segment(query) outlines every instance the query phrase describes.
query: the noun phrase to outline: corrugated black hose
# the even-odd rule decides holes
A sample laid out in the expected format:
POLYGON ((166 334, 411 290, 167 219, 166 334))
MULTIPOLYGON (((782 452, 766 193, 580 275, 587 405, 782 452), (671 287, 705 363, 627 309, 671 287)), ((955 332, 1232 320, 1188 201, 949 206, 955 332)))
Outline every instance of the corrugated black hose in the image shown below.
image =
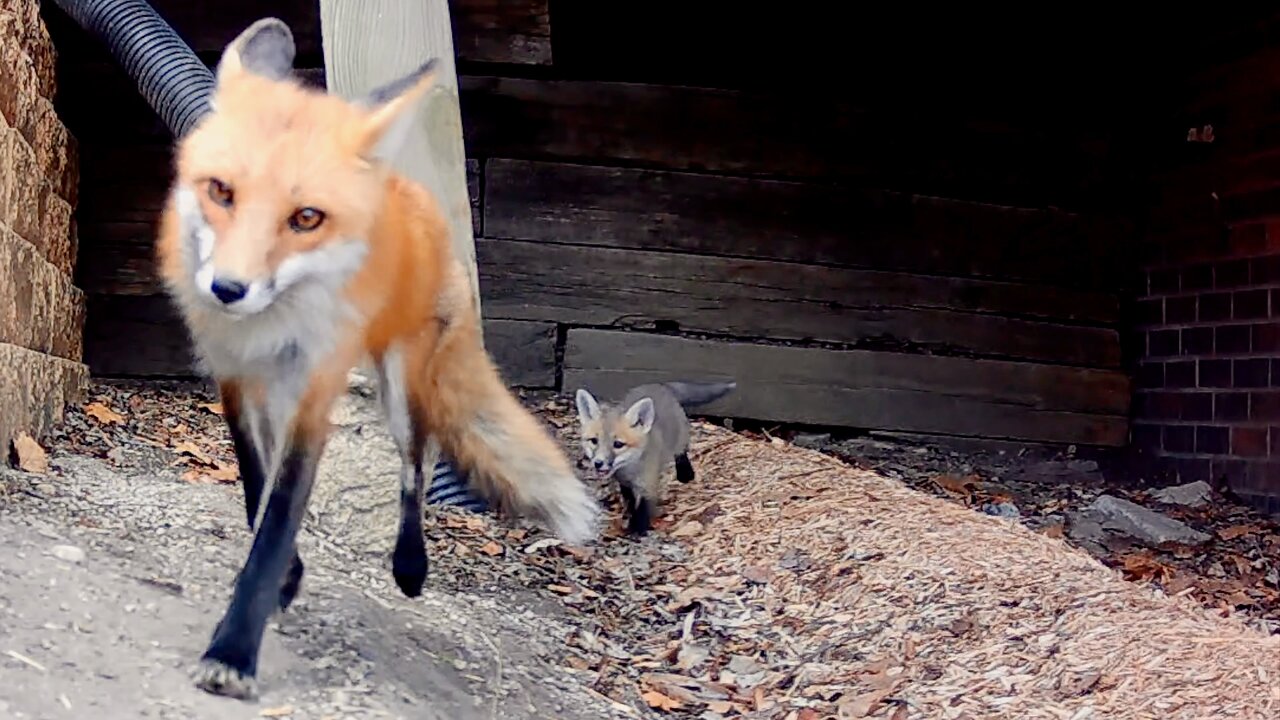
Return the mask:
POLYGON ((213 92, 215 82, 214 75, 163 18, 144 0, 53 0, 56 4, 82 27, 100 39, 138 87, 142 95, 176 137, 181 137, 191 130, 209 109, 208 101, 213 92))

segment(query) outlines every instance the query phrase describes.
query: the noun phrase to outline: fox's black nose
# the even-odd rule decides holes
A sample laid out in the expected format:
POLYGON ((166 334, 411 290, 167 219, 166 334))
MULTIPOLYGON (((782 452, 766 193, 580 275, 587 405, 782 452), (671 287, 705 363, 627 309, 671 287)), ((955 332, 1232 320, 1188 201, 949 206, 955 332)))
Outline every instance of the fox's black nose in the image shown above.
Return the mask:
POLYGON ((594 462, 595 470, 599 470, 603 469, 605 465, 605 461, 597 458, 594 462))
POLYGON ((249 290, 247 285, 236 281, 223 279, 213 279, 211 286, 211 290, 214 296, 220 301, 225 304, 231 304, 244 298, 249 290))

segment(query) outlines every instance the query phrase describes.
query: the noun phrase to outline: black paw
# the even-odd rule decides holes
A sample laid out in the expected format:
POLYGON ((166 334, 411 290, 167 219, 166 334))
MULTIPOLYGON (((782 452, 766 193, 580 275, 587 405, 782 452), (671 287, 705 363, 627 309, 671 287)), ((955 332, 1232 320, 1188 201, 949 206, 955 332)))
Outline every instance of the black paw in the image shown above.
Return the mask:
POLYGON ((279 593, 279 606, 281 611, 287 610, 297 595, 305 570, 304 565, 299 555, 295 554, 279 593))
POLYGON ((193 676, 196 686, 209 693, 244 700, 251 700, 257 696, 257 686, 253 671, 234 668, 229 664, 217 659, 207 657, 202 659, 193 676))
POLYGON ((647 534, 652 528, 651 503, 646 499, 642 498, 638 498, 630 510, 628 525, 628 532, 633 535, 641 537, 647 534))
POLYGON ((424 548, 421 542, 417 543, 417 548, 413 547, 413 543, 398 543, 393 558, 392 568, 394 580, 406 597, 414 598, 420 595, 428 572, 428 564, 424 548))
POLYGON ((687 483, 695 479, 695 472, 691 463, 686 454, 680 454, 675 457, 675 469, 676 479, 682 483, 687 483))

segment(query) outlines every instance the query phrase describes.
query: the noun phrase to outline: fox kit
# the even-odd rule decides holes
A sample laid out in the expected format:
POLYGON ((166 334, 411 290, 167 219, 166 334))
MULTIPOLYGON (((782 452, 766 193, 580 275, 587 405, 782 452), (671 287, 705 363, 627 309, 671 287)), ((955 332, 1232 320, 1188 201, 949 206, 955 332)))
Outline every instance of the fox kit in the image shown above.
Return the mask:
POLYGON ((246 513, 255 541, 196 673, 197 685, 212 693, 244 698, 253 697, 260 644, 270 614, 288 607, 304 574, 295 543, 327 437, 330 407, 346 386, 347 372, 366 356, 374 361, 389 428, 403 459, 400 528, 392 559, 394 578, 405 596, 419 595, 427 572, 423 533, 424 459, 445 450, 484 497, 507 511, 538 516, 568 542, 586 542, 596 534, 598 505, 548 432, 509 392, 482 345, 478 315, 463 268, 452 254, 446 222, 429 192, 387 167, 414 121, 415 105, 433 85, 434 61, 354 102, 303 86, 291 76, 295 47, 289 27, 270 17, 252 25, 227 47, 219 63, 210 113, 175 148, 175 177, 162 215, 157 241, 157 258, 168 290, 180 310, 204 370, 218 382, 244 488, 246 513))
POLYGON ((684 484, 694 479, 695 473, 687 455, 691 429, 684 409, 709 403, 731 392, 737 386, 734 382, 703 384, 672 382, 637 386, 629 391, 620 404, 601 403, 585 389, 577 389, 576 400, 584 455, 598 473, 605 477, 617 477, 628 517, 628 530, 642 536, 651 528, 652 518, 663 493, 662 479, 667 468, 674 463, 676 478, 684 484))

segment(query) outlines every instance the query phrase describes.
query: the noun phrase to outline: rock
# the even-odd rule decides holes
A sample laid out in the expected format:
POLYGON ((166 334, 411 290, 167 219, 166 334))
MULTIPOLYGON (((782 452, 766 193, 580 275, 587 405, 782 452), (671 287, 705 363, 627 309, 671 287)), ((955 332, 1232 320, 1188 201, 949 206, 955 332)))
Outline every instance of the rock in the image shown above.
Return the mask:
POLYGON ((831 435, 828 433, 798 433, 792 438, 792 443, 797 446, 812 449, 819 449, 827 445, 831 442, 831 435))
POLYGON ((1163 503, 1194 507, 1202 505, 1210 498, 1212 491, 1211 486, 1202 480, 1181 485, 1161 488, 1151 493, 1152 498, 1163 503))
POLYGON ((81 563, 85 560, 86 556, 85 551, 78 547, 67 545, 56 545, 50 551, 53 556, 63 561, 76 564, 81 563))
POLYGON ((1101 523, 1082 512, 1068 512, 1069 523, 1067 529, 1067 533, 1073 540, 1100 543, 1106 539, 1106 532, 1101 523))
POLYGON ((1020 517, 1020 512, 1015 504, 1007 502, 989 503, 983 506, 983 512, 989 515, 1012 519, 1016 519, 1020 517))
POLYGON ((1196 530, 1181 522, 1126 500, 1107 495, 1100 495, 1085 511, 1090 518, 1101 524, 1103 528, 1120 532, 1151 545, 1172 542, 1187 544, 1200 544, 1210 540, 1210 536, 1196 530))

